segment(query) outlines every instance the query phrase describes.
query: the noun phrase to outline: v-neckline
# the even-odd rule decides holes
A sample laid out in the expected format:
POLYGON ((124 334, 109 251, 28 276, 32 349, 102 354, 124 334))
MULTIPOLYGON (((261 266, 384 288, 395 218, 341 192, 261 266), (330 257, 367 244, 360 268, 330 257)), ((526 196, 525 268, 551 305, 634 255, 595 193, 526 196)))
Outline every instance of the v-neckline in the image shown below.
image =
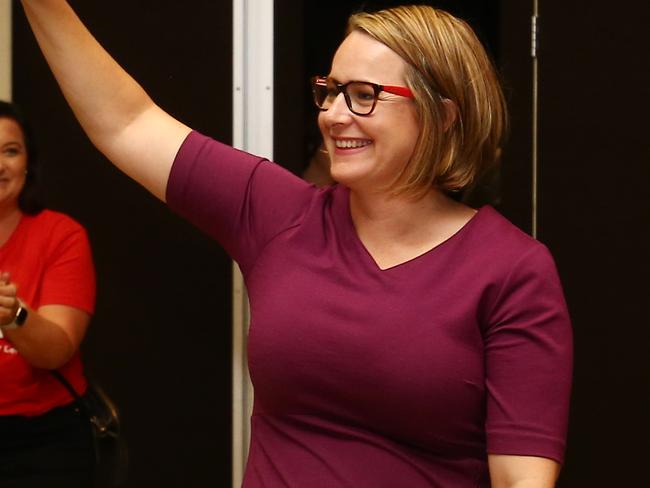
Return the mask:
POLYGON ((461 238, 470 228, 474 226, 480 213, 481 215, 488 206, 488 205, 479 208, 471 218, 466 222, 455 232, 446 239, 440 242, 423 252, 413 257, 385 268, 381 267, 360 238, 356 228, 351 214, 350 201, 350 191, 347 187, 343 187, 345 196, 344 205, 346 226, 355 244, 370 266, 378 273, 390 273, 391 271, 403 268, 417 261, 425 259, 429 256, 436 254, 439 249, 461 238))

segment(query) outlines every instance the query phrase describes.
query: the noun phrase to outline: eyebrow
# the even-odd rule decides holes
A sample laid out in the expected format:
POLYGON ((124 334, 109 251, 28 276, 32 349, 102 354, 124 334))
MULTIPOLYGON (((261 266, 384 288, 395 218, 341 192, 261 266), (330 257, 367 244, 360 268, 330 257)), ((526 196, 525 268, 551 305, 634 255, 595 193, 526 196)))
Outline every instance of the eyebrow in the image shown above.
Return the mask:
POLYGON ((2 146, 3 148, 9 146, 15 145, 21 148, 24 148, 24 144, 22 142, 18 141, 11 141, 4 143, 2 146))

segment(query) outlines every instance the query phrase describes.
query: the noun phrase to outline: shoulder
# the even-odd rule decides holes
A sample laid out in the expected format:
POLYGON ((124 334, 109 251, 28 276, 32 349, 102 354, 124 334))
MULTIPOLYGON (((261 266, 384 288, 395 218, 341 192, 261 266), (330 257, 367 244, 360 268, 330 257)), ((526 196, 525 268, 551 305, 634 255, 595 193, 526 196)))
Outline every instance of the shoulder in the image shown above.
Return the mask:
POLYGON ((175 160, 188 159, 193 159, 197 157, 204 157, 218 159, 222 158, 245 159, 251 159, 255 161, 260 161, 265 159, 235 148, 196 131, 191 131, 187 136, 180 147, 175 160))
POLYGON ((475 270, 480 269, 482 274, 486 301, 483 305, 494 314, 509 310, 512 304, 529 309, 543 303, 552 308, 565 308, 562 288, 554 259, 546 246, 521 230, 491 207, 483 207, 477 216, 481 219, 474 226, 472 238, 473 242, 471 268, 475 270))
POLYGON ((45 209, 35 215, 25 215, 23 218, 24 231, 29 234, 30 240, 41 240, 55 246, 60 242, 76 237, 87 239, 87 234, 85 229, 78 221, 66 214, 53 210, 45 209))
POLYGON ((50 230, 60 229, 65 230, 84 230, 84 227, 75 219, 64 213, 48 209, 45 209, 35 215, 27 215, 23 217, 31 227, 50 230))
POLYGON ((509 246, 519 248, 524 248, 535 247, 541 243, 512 223, 492 206, 486 205, 480 209, 476 217, 478 220, 480 230, 485 238, 501 241, 509 246))
POLYGON ((173 164, 168 183, 166 198, 171 207, 175 209, 220 202, 224 199, 246 197, 251 190, 259 191, 260 187, 271 188, 275 193, 275 197, 298 190, 305 190, 309 185, 301 179, 287 170, 263 157, 251 154, 215 140, 193 130, 187 137, 180 148, 173 164))
POLYGON ((305 187, 309 185, 281 166, 264 157, 252 154, 216 140, 196 131, 191 131, 177 152, 171 174, 172 178, 183 180, 199 173, 205 179, 205 174, 217 171, 220 178, 235 176, 240 173, 248 177, 251 173, 260 172, 280 175, 301 181, 305 187))
POLYGON ((470 234, 469 240, 474 252, 487 258, 511 263, 520 261, 528 256, 551 256, 546 246, 513 224, 491 206, 483 206, 475 217, 470 234))
POLYGON ((535 276, 557 281, 557 273, 554 260, 546 246, 523 231, 513 224, 496 210, 488 205, 480 209, 478 213, 470 223, 470 228, 463 240, 463 249, 468 267, 474 271, 478 269, 482 270, 482 274, 489 283, 496 284, 533 278, 535 276))
POLYGON ((217 172, 220 178, 223 178, 233 171, 235 175, 239 173, 247 173, 254 170, 257 165, 266 159, 234 148, 193 130, 187 136, 180 147, 173 163, 170 174, 170 183, 180 184, 197 177, 202 179, 209 178, 211 174, 217 172))

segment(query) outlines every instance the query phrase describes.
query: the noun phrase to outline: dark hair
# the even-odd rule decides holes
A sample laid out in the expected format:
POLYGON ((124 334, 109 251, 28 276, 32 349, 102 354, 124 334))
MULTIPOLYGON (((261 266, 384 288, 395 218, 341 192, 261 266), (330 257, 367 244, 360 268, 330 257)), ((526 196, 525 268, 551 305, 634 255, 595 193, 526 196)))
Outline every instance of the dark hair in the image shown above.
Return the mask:
POLYGON ((13 103, 0 100, 0 118, 7 118, 12 120, 17 123, 23 133, 24 143, 27 155, 27 169, 24 185, 18 197, 18 206, 23 213, 30 215, 36 215, 44 209, 44 205, 38 191, 39 173, 39 163, 36 146, 31 128, 27 120, 18 106, 13 103))

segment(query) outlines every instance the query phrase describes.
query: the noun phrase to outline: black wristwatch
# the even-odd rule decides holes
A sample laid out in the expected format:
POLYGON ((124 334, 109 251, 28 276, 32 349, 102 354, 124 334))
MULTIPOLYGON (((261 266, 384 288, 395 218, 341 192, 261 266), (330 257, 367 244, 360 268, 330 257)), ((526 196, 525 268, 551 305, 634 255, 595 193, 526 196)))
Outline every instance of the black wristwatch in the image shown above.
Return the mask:
POLYGON ((28 314, 28 310, 26 306, 21 302, 23 301, 18 300, 19 306, 12 322, 8 324, 0 326, 0 328, 5 329, 15 329, 23 326, 27 318, 28 314))

